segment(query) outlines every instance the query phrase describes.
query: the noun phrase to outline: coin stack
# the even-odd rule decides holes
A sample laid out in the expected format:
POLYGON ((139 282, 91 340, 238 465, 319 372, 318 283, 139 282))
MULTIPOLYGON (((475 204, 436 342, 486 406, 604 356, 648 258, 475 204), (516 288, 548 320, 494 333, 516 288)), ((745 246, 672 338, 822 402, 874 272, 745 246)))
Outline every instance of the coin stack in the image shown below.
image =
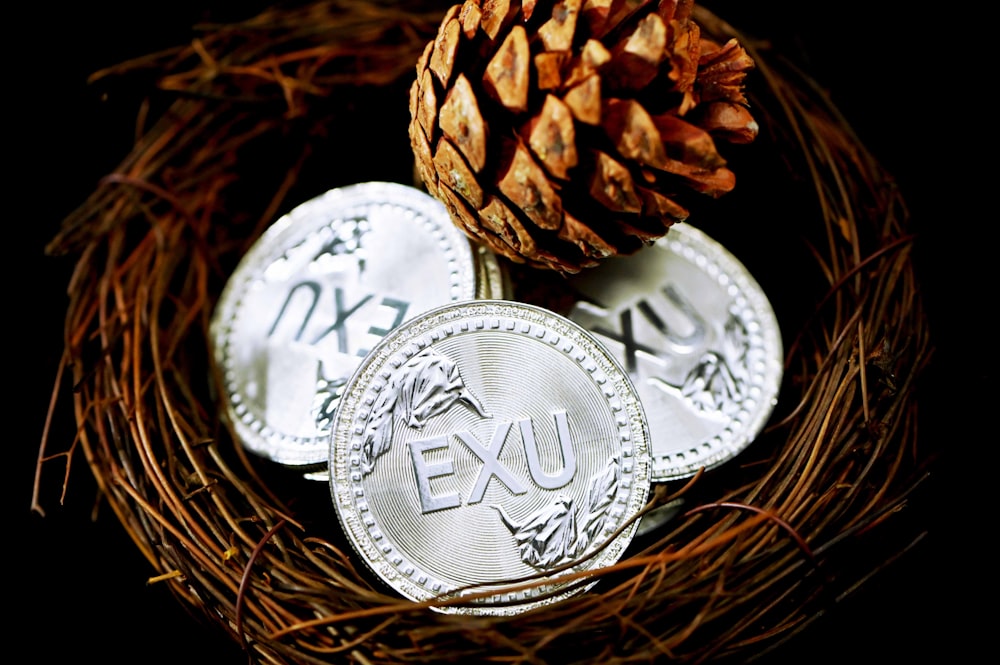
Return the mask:
POLYGON ((329 454, 329 427, 344 385, 368 350, 400 323, 433 306, 477 298, 502 298, 507 295, 503 273, 494 254, 475 247, 452 223, 442 205, 419 189, 391 182, 368 182, 331 190, 300 205, 277 220, 252 246, 229 278, 212 317, 213 357, 222 374, 226 419, 246 450, 280 464, 299 467, 305 472, 326 468, 329 454))
POLYGON ((514 614, 582 592, 597 582, 590 573, 616 563, 636 535, 658 527, 667 514, 650 513, 639 519, 653 483, 683 478, 725 463, 751 443, 773 411, 781 378, 781 340, 775 316, 763 292, 739 261, 709 236, 682 223, 652 246, 631 257, 617 257, 569 280, 577 299, 566 316, 514 299, 507 271, 494 255, 461 233, 437 199, 409 186, 376 181, 335 189, 292 210, 273 225, 241 260, 221 296, 212 321, 213 356, 223 376, 224 415, 238 441, 254 454, 329 483, 337 521, 367 567, 400 595, 447 613, 514 614))

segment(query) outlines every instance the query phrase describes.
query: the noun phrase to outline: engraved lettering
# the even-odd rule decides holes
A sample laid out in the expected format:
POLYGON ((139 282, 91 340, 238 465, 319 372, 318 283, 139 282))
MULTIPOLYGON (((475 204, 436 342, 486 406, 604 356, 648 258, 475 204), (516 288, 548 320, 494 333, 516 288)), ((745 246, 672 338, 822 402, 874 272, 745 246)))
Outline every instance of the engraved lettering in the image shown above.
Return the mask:
MULTIPOLYGON (((368 333, 379 337, 383 337, 400 324, 404 319, 410 303, 389 297, 384 297, 381 302, 382 306, 397 310, 394 319, 388 328, 383 328, 374 326, 369 327, 368 333)), ((370 349, 362 348, 357 351, 356 355, 360 357, 366 356, 370 349)))
MULTIPOLYGON (((668 342, 679 347, 693 347, 703 342, 706 336, 707 324, 687 298, 672 285, 668 284, 660 288, 666 298, 689 323, 690 331, 682 334, 669 325, 665 319, 648 300, 642 299, 637 302, 635 308, 668 342)), ((593 332, 622 344, 624 362, 629 373, 635 373, 637 366, 637 353, 641 352, 654 356, 662 356, 657 350, 636 340, 631 308, 622 311, 619 315, 619 333, 600 326, 593 326, 593 332)))
POLYGON ((554 475, 549 475, 542 469, 532 425, 530 418, 518 421, 521 433, 529 470, 532 478, 539 487, 550 490, 557 489, 566 485, 574 478, 576 470, 576 458, 569 431, 567 417, 565 410, 560 410, 553 413, 562 461, 561 471, 554 475))
POLYGON ((461 432, 457 433, 458 438, 482 461, 483 465, 468 499, 469 504, 478 503, 482 501, 486 488, 491 478, 495 477, 515 495, 525 494, 527 490, 510 472, 499 463, 498 457, 512 423, 499 423, 495 430, 490 444, 488 448, 484 446, 469 432, 461 432))
POLYGON ((408 309, 409 303, 389 297, 382 299, 381 304, 385 306, 396 310, 395 318, 389 328, 381 328, 374 326, 370 327, 368 333, 382 337, 388 334, 391 330, 397 327, 404 319, 408 309))
POLYGON ((702 354, 695 365, 691 367, 680 385, 674 385, 658 378, 650 378, 650 384, 665 392, 681 394, 696 411, 713 416, 732 416, 738 410, 748 391, 748 334, 741 321, 731 314, 725 325, 720 350, 709 349, 702 354))
POLYGON ((636 351, 642 351, 654 356, 658 354, 655 349, 641 344, 634 337, 632 322, 632 309, 626 309, 619 315, 621 333, 617 333, 599 326, 594 327, 594 332, 622 344, 624 357, 627 371, 631 373, 635 372, 637 368, 636 351))
POLYGON ((338 350, 342 353, 348 353, 346 334, 346 330, 344 326, 345 321, 362 306, 372 298, 371 294, 365 296, 349 309, 344 309, 343 289, 337 287, 334 294, 335 306, 335 321, 329 328, 321 333, 313 340, 312 344, 316 344, 333 331, 337 331, 338 345, 338 350))
POLYGON ((670 302, 686 317, 692 328, 691 332, 685 335, 679 334, 670 328, 645 300, 639 302, 637 306, 650 323, 667 339, 680 346, 691 346, 705 338, 706 324, 689 300, 672 285, 668 284, 660 289, 670 302))
POLYGON ((297 284, 289 290, 288 294, 277 316, 268 332, 268 337, 273 336, 282 320, 289 305, 293 299, 297 291, 302 288, 310 290, 312 297, 312 301, 306 314, 294 338, 297 342, 301 337, 317 305, 321 289, 318 283, 311 281, 305 281, 297 284))
MULTIPOLYGON (((367 294, 350 307, 345 306, 345 296, 343 288, 335 287, 333 295, 334 309, 334 322, 311 340, 310 344, 315 345, 332 333, 336 331, 338 351, 342 353, 349 353, 346 322, 357 314, 360 309, 373 299, 373 295, 367 294)), ((290 289, 280 310, 268 332, 268 337, 273 336, 286 316, 290 306, 300 291, 308 291, 311 300, 294 336, 294 341, 300 341, 317 309, 320 299, 322 287, 319 283, 311 280, 298 283, 290 289)), ((380 338, 385 336, 393 329, 399 326, 405 318, 409 307, 409 302, 390 297, 383 297, 380 304, 395 311, 391 324, 386 328, 371 324, 367 332, 380 338)), ((363 358, 368 352, 367 348, 359 348, 355 355, 363 358)))
POLYGON ((365 439, 362 451, 362 468, 365 474, 370 473, 376 459, 387 452, 391 445, 394 421, 397 417, 412 428, 419 429, 425 426, 429 419, 449 409, 455 404, 461 402, 467 404, 483 417, 488 417, 475 395, 466 387, 455 362, 446 356, 432 349, 427 349, 406 362, 401 373, 379 396, 366 425, 365 439))
MULTIPOLYGON (((482 464, 466 501, 468 505, 482 503, 490 480, 495 478, 514 495, 526 494, 527 489, 521 481, 498 460, 512 427, 512 422, 501 422, 496 425, 489 445, 485 446, 470 432, 464 431, 411 442, 409 446, 422 512, 427 513, 461 506, 461 499, 455 492, 436 496, 431 489, 431 479, 454 474, 454 465, 451 457, 435 463, 428 463, 424 456, 427 452, 447 448, 450 437, 454 436, 479 459, 482 464)), ((542 467, 532 421, 528 418, 518 420, 523 447, 531 477, 540 489, 552 490, 567 486, 576 475, 577 463, 565 410, 552 411, 562 462, 558 473, 548 474, 542 467)))
POLYGON ((522 562, 539 569, 545 569, 564 564, 580 556, 593 544, 600 541, 603 532, 609 520, 609 511, 613 505, 621 483, 621 464, 619 456, 610 459, 606 469, 591 476, 585 500, 579 503, 561 494, 549 503, 535 511, 519 522, 512 519, 501 505, 491 505, 498 513, 502 522, 516 539, 522 562))
POLYGON ((447 459, 439 462, 428 463, 423 455, 429 451, 442 449, 447 447, 447 436, 441 436, 428 439, 412 441, 409 445, 422 510, 424 514, 460 506, 460 499, 457 493, 450 493, 437 495, 433 494, 430 485, 430 479, 454 474, 452 459, 447 459))

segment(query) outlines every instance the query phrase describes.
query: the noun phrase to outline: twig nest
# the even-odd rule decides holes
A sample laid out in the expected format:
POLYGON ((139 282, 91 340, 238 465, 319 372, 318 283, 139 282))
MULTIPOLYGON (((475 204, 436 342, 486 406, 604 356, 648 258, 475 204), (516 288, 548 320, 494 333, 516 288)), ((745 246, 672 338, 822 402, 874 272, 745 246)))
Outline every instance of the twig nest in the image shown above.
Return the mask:
POLYGON ((467 0, 448 9, 436 37, 422 53, 410 95, 410 138, 419 174, 428 190, 445 204, 457 225, 471 237, 516 262, 573 274, 609 256, 632 253, 666 234, 670 226, 689 217, 687 198, 696 194, 717 197, 733 189, 736 178, 718 148, 719 142, 748 143, 759 131, 743 92, 744 77, 755 63, 734 38, 722 44, 705 37, 692 17, 692 0, 565 0, 557 2, 467 0))

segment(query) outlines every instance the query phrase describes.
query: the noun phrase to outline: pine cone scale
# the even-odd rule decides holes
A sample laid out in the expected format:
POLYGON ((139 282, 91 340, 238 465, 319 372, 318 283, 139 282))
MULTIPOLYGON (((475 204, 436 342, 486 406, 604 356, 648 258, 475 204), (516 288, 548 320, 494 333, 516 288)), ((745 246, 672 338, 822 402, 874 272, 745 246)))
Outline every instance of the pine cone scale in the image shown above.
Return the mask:
POLYGON ((522 112, 527 109, 529 85, 529 49, 526 35, 523 26, 517 25, 512 29, 496 54, 490 61, 486 68, 486 73, 483 80, 486 85, 486 90, 505 107, 512 112, 522 112))
POLYGON ((477 210, 483 206, 484 192, 475 175, 455 147, 443 137, 439 142, 434 155, 433 163, 436 174, 441 183, 460 195, 467 203, 477 210))
POLYGON ((703 37, 692 17, 691 0, 575 0, 550 1, 468 0, 447 10, 436 37, 420 59, 410 96, 410 136, 418 173, 430 193, 441 199, 467 235, 514 261, 567 273, 577 272, 608 257, 633 252, 665 235, 671 225, 688 219, 688 201, 700 195, 719 196, 733 189, 736 175, 728 169, 720 145, 752 142, 758 130, 743 95, 744 74, 755 65, 738 43, 717 44, 703 37))
POLYGON ((513 203, 539 228, 545 230, 558 230, 562 222, 562 202, 544 171, 537 163, 526 148, 518 142, 514 147, 512 157, 507 168, 497 184, 500 191, 509 201, 513 203))
POLYGON ((487 131, 484 119, 479 109, 477 98, 467 78, 461 73, 450 89, 442 105, 438 123, 443 134, 447 138, 455 145, 468 162, 472 171, 479 172, 485 167, 487 150, 487 131))
POLYGON ((453 6, 446 14, 438 34, 433 44, 433 49, 427 66, 436 77, 442 86, 448 85, 454 67, 456 54, 460 40, 461 24, 454 18, 458 13, 457 6, 453 6))
POLYGON ((572 119, 572 113, 565 103, 551 95, 547 95, 545 102, 539 115, 532 120, 527 127, 526 140, 531 150, 539 159, 547 171, 555 177, 564 180, 568 179, 570 170, 579 163, 576 148, 575 128, 572 119))

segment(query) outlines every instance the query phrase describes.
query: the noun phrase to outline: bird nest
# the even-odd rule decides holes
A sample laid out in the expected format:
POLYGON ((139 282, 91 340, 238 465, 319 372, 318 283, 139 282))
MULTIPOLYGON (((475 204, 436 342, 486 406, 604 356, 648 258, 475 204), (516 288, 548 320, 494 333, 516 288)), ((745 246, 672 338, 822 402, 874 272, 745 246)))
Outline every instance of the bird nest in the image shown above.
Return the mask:
MULTIPOLYGON (((657 484, 648 504, 680 506, 672 520, 633 542, 618 563, 592 573, 595 585, 569 599, 512 616, 471 616, 434 611, 432 602, 405 602, 371 578, 339 530, 326 485, 244 453, 222 421, 210 359, 208 329, 215 302, 238 260, 282 210, 332 187, 363 180, 413 181, 413 157, 407 137, 407 93, 417 61, 450 3, 330 1, 275 7, 240 23, 202 26, 191 43, 95 74, 102 86, 147 85, 133 150, 64 223, 47 250, 76 257, 66 314, 64 368, 71 377, 78 438, 63 445, 48 440, 39 469, 43 476, 58 458, 67 458, 74 474, 86 463, 106 501, 145 558, 179 602, 227 632, 261 663, 498 661, 695 662, 734 660, 760 653, 794 634, 908 546, 913 537, 900 509, 923 477, 927 456, 916 437, 915 385, 931 351, 912 260, 913 240, 901 194, 816 83, 768 47, 700 6, 694 11, 703 31, 720 41, 736 36, 757 64, 747 78, 747 95, 761 128, 758 138, 729 159, 740 180, 734 192, 692 211, 690 219, 738 255, 770 296, 785 339, 784 383, 770 424, 736 460, 690 479, 657 484)), ((559 276, 511 264, 514 298, 559 308, 559 276)))

